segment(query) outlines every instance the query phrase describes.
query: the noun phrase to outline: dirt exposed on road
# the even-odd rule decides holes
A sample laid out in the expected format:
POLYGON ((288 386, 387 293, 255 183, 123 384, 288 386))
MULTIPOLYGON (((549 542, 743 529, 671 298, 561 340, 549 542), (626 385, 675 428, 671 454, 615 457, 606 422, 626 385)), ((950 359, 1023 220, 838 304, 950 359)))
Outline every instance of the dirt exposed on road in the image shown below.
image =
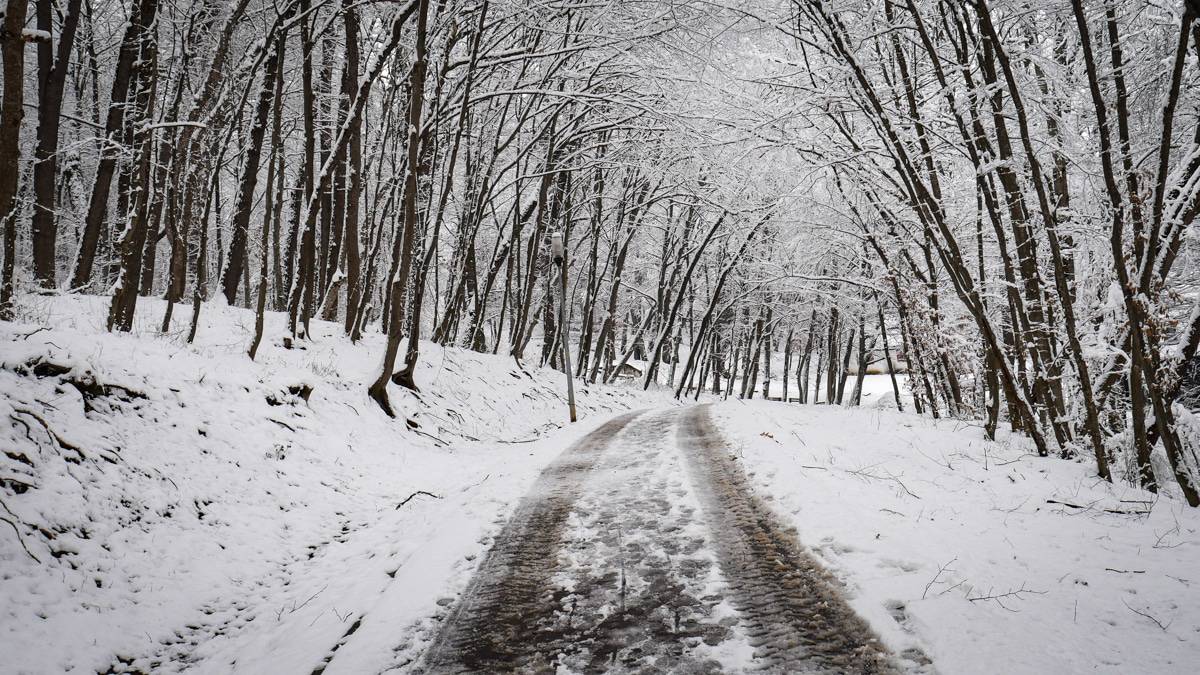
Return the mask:
POLYGON ((896 673, 889 655, 865 622, 844 601, 835 579, 803 549, 794 533, 753 493, 745 475, 710 420, 707 407, 697 406, 682 412, 680 444, 687 451, 691 473, 705 507, 705 511, 716 542, 719 557, 733 591, 733 603, 742 616, 755 649, 755 659, 791 672, 791 664, 805 664, 815 670, 836 673, 896 673))
POLYGON ((425 658, 425 672, 501 672, 519 669, 536 670, 550 665, 543 625, 553 622, 557 607, 551 600, 554 593, 549 583, 557 566, 557 554, 568 514, 579 496, 580 487, 610 440, 638 415, 630 412, 607 423, 565 451, 543 473, 500 534, 425 658))
POLYGON ((845 603, 837 582, 801 546, 796 537, 753 493, 741 469, 710 420, 705 405, 690 408, 624 415, 612 420, 569 448, 544 472, 503 530, 416 669, 424 673, 567 672, 735 672, 892 673, 912 669, 888 652, 862 619, 845 603))

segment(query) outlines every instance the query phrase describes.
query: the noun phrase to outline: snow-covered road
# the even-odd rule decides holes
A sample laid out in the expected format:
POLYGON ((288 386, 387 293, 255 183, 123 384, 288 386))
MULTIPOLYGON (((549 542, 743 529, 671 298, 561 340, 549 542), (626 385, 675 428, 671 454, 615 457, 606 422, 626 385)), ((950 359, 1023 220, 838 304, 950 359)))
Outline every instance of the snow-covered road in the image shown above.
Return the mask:
POLYGON ((621 672, 736 672, 750 669, 783 672, 872 673, 920 670, 927 661, 919 653, 892 656, 842 598, 836 581, 800 547, 794 536, 753 493, 710 419, 707 406, 620 415, 564 451, 544 472, 501 533, 418 667, 427 672, 621 672))

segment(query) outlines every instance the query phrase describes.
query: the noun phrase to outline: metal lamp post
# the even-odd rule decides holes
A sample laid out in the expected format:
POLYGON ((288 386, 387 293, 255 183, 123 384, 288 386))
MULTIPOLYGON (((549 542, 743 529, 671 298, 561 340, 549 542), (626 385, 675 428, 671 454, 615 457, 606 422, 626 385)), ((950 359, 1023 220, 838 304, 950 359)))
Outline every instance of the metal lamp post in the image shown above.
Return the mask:
POLYGON ((567 379, 568 402, 570 422, 574 423, 577 420, 573 379, 573 372, 570 354, 566 307, 567 282, 564 239, 562 232, 557 232, 550 235, 550 249, 553 263, 558 266, 561 291, 559 307, 559 322, 561 347, 564 369, 567 379))

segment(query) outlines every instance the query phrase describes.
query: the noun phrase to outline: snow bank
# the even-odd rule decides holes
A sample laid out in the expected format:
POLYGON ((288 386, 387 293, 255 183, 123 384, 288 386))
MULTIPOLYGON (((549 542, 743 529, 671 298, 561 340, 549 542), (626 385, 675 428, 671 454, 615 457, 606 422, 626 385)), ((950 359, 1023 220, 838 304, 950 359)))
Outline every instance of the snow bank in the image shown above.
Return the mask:
POLYGON ((380 335, 352 346, 336 325, 313 321, 314 339, 291 351, 281 346, 285 317, 271 313, 257 363, 245 357, 255 317, 243 310, 206 305, 196 344, 184 342, 190 308, 178 308, 170 335, 155 334, 163 303, 142 299, 133 335, 105 333, 106 297, 23 298, 21 322, 0 324, 0 585, 0 647, 6 672, 168 671, 189 666, 201 672, 309 672, 340 650, 328 671, 358 672, 401 665, 417 651, 405 628, 431 622, 455 587, 465 584, 486 541, 540 470, 567 443, 617 411, 648 404, 650 395, 620 387, 578 386, 580 423, 565 429, 564 376, 548 369, 521 370, 511 359, 425 344, 417 381, 424 388, 420 398, 392 388, 398 419, 388 419, 364 393, 383 349, 380 335))
POLYGON ((897 652, 916 645, 926 652, 940 673, 1195 673, 1200 660, 1200 513, 1181 502, 1095 479, 1089 464, 1037 457, 1022 438, 986 442, 980 428, 951 420, 943 422, 884 410, 790 405, 754 401, 721 403, 713 412, 754 483, 797 528, 800 537, 845 583, 853 605, 897 652))

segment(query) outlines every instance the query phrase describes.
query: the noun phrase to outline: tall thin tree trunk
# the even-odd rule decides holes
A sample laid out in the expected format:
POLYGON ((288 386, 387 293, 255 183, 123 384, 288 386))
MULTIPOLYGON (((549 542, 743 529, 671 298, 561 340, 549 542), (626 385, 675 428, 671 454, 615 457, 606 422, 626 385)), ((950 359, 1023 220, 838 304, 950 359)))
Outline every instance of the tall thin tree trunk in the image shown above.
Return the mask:
MULTIPOLYGON (((389 416, 394 416, 386 388, 393 375, 406 308, 405 295, 412 262, 417 215, 417 192, 420 169, 420 135, 426 63, 426 28, 429 0, 417 0, 416 50, 410 72, 407 160, 403 200, 404 217, 400 268, 387 283, 392 287, 392 303, 387 321, 389 329, 387 343, 378 376, 368 389, 368 393, 389 416)), ((406 377, 399 384, 415 391, 415 381, 406 377)), ((393 35, 398 43, 400 32, 398 24, 393 35)))
MULTIPOLYGON (((350 139, 348 160, 349 188, 346 195, 344 244, 346 253, 346 277, 347 299, 346 304, 345 331, 348 336, 353 332, 353 326, 361 300, 361 261, 359 233, 360 202, 363 190, 362 133, 356 126, 350 139)), ((359 61, 359 23, 357 11, 348 0, 343 5, 346 59, 343 76, 344 88, 349 99, 353 100, 358 95, 359 61)))
POLYGON ((3 227, 3 268, 0 274, 0 319, 12 319, 15 290, 16 222, 18 206, 16 200, 20 170, 20 128, 23 117, 24 81, 24 42, 22 34, 27 15, 28 0, 7 0, 2 30, 0 34, 0 54, 3 58, 3 97, 0 103, 0 223, 3 227))
POLYGON ((281 34, 275 38, 276 47, 269 57, 264 69, 264 91, 272 91, 267 105, 272 105, 274 112, 272 127, 271 155, 268 160, 268 172, 265 187, 265 200, 260 241, 261 254, 256 305, 255 333, 247 353, 251 361, 255 359, 263 335, 266 303, 269 280, 268 248, 271 240, 272 224, 275 219, 275 187, 276 157, 282 156, 280 120, 280 113, 282 105, 282 78, 280 66, 284 52, 284 45, 285 36, 281 34))
MULTIPOLYGON (((141 268, 148 233, 151 195, 152 162, 155 146, 155 133, 149 129, 143 129, 138 140, 132 177, 134 193, 132 197, 128 224, 119 243, 120 264, 119 279, 113 295, 108 318, 108 329, 128 332, 132 329, 141 278, 141 268)), ((158 0, 143 0, 140 18, 135 21, 145 27, 139 33, 140 37, 134 109, 143 125, 153 119, 157 85, 157 41, 155 15, 158 0)), ((133 122, 127 115, 125 120, 133 122)))
MULTIPOLYGON (((38 44, 39 93, 37 141, 34 153, 33 176, 34 206, 31 220, 34 276, 40 286, 48 289, 56 287, 57 220, 56 215, 57 161, 61 112, 68 67, 80 16, 81 0, 68 0, 56 48, 47 40, 38 44)), ((52 33, 53 0, 37 0, 37 28, 52 33)))
POLYGON ((153 24, 158 4, 157 0, 132 0, 130 16, 120 47, 105 125, 105 140, 101 147, 101 152, 70 284, 72 290, 82 289, 90 283, 96 254, 109 200, 112 177, 119 154, 119 137, 124 127, 130 82, 141 42, 141 34, 153 24))
MULTIPOLYGON (((271 50, 265 63, 252 125, 249 134, 249 144, 246 150, 242 167, 240 184, 232 220, 232 237, 226 264, 221 280, 223 292, 227 303, 233 305, 236 299, 238 282, 248 265, 247 254, 247 244, 249 236, 249 223, 254 203, 254 195, 257 185, 263 142, 268 123, 275 86, 276 71, 279 66, 279 49, 271 50)), ((262 247, 263 260, 267 257, 267 246, 265 241, 262 247)), ((267 192, 272 188, 268 181, 267 192)))

